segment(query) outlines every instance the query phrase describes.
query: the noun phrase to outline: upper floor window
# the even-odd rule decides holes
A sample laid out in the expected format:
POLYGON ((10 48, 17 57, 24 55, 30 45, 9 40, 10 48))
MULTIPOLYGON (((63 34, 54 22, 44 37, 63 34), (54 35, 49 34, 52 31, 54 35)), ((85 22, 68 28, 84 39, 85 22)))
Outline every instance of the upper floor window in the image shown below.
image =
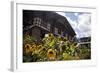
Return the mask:
POLYGON ((55 32, 54 30, 55 34, 58 34, 58 28, 55 27, 55 32))
POLYGON ((64 35, 68 38, 68 34, 64 35))
POLYGON ((41 18, 37 17, 35 18, 34 19, 34 24, 36 25, 40 25, 41 23, 41 18))
POLYGON ((47 28, 49 31, 51 26, 50 23, 47 23, 47 28))
POLYGON ((62 30, 61 32, 61 36, 64 36, 64 34, 62 30))

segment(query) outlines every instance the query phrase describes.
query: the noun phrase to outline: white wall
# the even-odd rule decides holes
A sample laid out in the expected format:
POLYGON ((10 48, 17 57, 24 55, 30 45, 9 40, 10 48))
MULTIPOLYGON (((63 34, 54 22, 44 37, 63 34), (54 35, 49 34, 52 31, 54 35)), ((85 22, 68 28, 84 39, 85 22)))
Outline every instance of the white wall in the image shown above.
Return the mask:
MULTIPOLYGON (((38 72, 43 73, 41 72, 45 73, 47 72, 52 73, 50 72, 59 73, 66 72, 66 73, 70 72, 68 73, 88 73, 86 72, 91 73, 99 73, 100 63, 99 64, 100 60, 100 56, 99 58, 100 54, 99 52, 100 50, 100 45, 99 47, 100 39, 100 32, 99 34, 100 28, 99 30, 100 24, 100 20, 99 22, 100 16, 100 7, 99 2, 100 4, 99 0, 36 0, 31 0, 34 1, 36 3, 41 3, 45 4, 43 3, 48 4, 46 3, 51 4, 61 4, 71 5, 75 5, 80 6, 80 5, 85 6, 95 6, 97 9, 97 15, 98 23, 97 28, 96 32, 97 31, 94 35, 97 37, 95 38, 99 40, 95 41, 97 42, 96 49, 98 49, 97 54, 98 52, 98 63, 97 67, 90 67, 74 68, 70 68, 51 70, 52 69, 48 70, 41 70, 43 71, 37 70, 39 71, 33 70, 33 72, 40 73, 38 72), (68 4, 69 1, 71 2, 68 4)), ((10 1, 12 0, 0 0, 0 73, 5 73, 3 72, 8 73, 12 72, 8 69, 10 69, 10 23, 11 19, 10 21, 11 16, 10 11, 11 7, 10 9, 10 1)), ((30 0, 26 0, 28 1, 30 0)))

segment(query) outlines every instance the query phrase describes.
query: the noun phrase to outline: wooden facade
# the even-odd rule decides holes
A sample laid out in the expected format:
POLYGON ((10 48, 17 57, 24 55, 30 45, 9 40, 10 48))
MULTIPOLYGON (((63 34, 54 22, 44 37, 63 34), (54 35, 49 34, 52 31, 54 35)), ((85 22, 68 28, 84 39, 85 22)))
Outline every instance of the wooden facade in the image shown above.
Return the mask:
POLYGON ((69 41, 70 40, 76 35, 73 29, 68 21, 65 17, 60 15, 55 12, 49 11, 37 11, 27 10, 23 10, 23 33, 29 32, 28 33, 30 34, 28 35, 34 36, 37 40, 41 40, 44 36, 45 34, 49 33, 53 33, 55 36, 60 34, 62 37, 64 36, 68 37, 69 41))

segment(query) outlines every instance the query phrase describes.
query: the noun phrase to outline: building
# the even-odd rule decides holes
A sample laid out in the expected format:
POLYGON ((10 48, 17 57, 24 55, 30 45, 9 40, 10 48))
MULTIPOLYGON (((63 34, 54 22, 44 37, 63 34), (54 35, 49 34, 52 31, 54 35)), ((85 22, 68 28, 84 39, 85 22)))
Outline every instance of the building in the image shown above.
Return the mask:
POLYGON ((51 11, 39 11, 27 10, 23 10, 23 32, 24 34, 27 33, 30 35, 35 37, 35 40, 36 38, 39 42, 45 35, 45 34, 50 33, 52 33, 56 36, 60 34, 62 37, 64 36, 68 37, 69 40, 72 40, 75 35, 76 35, 73 29, 68 21, 65 17, 60 15, 55 12, 51 11))
POLYGON ((81 47, 85 46, 86 47, 89 49, 91 48, 91 37, 84 37, 79 39, 79 43, 81 47))

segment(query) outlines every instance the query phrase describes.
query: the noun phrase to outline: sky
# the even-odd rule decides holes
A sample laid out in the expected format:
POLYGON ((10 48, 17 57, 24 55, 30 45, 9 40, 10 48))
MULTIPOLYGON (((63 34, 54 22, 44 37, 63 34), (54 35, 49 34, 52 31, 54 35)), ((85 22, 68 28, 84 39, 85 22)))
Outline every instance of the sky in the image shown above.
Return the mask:
POLYGON ((69 22, 74 30, 76 34, 77 39, 78 38, 87 37, 91 36, 91 13, 79 12, 55 12, 57 13, 65 17, 66 17, 66 18, 69 22))

